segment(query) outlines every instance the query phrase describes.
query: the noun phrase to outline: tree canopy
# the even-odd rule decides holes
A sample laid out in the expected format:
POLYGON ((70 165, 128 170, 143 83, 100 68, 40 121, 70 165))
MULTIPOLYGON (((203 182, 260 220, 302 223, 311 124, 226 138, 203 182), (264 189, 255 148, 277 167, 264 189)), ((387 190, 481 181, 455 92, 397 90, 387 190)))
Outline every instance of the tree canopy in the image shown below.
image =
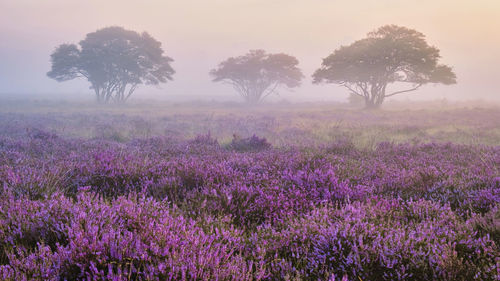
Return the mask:
POLYGON ((243 56, 229 58, 221 63, 217 68, 210 71, 212 77, 214 82, 222 81, 231 84, 238 93, 244 98, 247 103, 255 104, 276 91, 279 86, 284 86, 288 88, 299 87, 303 75, 301 71, 297 66, 299 62, 295 57, 283 53, 273 54, 269 54, 262 50, 252 50, 243 56))
POLYGON ((156 40, 146 32, 140 33, 119 27, 107 27, 85 35, 85 39, 79 42, 79 47, 75 44, 63 44, 57 47, 51 56, 52 68, 46 75, 60 82, 82 77, 87 79, 91 83, 91 87, 95 92, 98 102, 108 102, 112 101, 123 102, 128 99, 140 84, 156 85, 172 80, 172 76, 175 72, 170 64, 173 60, 169 57, 164 55, 160 42, 156 40))
POLYGON ((350 93, 363 97, 367 108, 378 108, 386 98, 392 96, 417 90, 423 85, 430 83, 452 84, 456 83, 456 76, 450 67, 439 63, 440 51, 435 47, 428 45, 425 39, 425 35, 415 30, 394 25, 387 25, 367 34, 366 38, 356 41, 350 45, 341 47, 324 59, 321 66, 313 75, 313 83, 331 83, 338 84, 348 89, 350 93), (390 92, 388 88, 389 84, 394 84, 396 89, 390 92), (405 89, 403 85, 409 85, 405 89))

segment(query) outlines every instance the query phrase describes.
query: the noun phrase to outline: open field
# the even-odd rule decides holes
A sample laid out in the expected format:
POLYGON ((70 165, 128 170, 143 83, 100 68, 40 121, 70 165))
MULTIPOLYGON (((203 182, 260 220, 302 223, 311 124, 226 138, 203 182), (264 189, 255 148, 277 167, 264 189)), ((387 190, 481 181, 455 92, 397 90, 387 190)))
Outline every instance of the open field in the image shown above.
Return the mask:
POLYGON ((274 145, 279 147, 288 145, 311 146, 346 140, 352 141, 359 148, 373 147, 380 142, 448 142, 473 145, 477 144, 500 145, 500 104, 478 103, 474 105, 463 103, 444 105, 437 103, 395 103, 383 111, 365 111, 351 108, 339 103, 266 104, 258 107, 249 107, 236 103, 184 103, 146 102, 127 105, 97 105, 92 103, 51 102, 45 101, 3 101, 0 105, 2 135, 24 134, 26 129, 37 128, 65 137, 91 139, 110 139, 120 142, 125 142, 139 138, 147 138, 159 136, 187 140, 196 136, 209 133, 221 143, 229 143, 235 133, 240 136, 250 136, 254 134, 264 137, 274 145))
POLYGON ((410 110, 394 107, 379 111, 363 111, 336 104, 279 104, 250 108, 234 104, 201 103, 197 104, 146 103, 112 106, 70 103, 5 101, 0 107, 0 280, 413 280, 500 280, 500 109, 494 106, 482 107, 440 106, 410 110))

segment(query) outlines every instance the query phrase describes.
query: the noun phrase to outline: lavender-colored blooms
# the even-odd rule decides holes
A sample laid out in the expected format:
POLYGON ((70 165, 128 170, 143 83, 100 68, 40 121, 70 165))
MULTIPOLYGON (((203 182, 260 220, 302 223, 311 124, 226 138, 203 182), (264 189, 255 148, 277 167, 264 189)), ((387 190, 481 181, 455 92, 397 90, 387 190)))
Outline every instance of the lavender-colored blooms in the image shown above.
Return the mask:
POLYGON ((357 148, 348 138, 320 145, 272 147, 266 139, 255 136, 234 140, 226 146, 209 133, 186 139, 182 137, 149 136, 125 141, 120 138, 88 138, 63 136, 49 130, 17 130, 4 124, 0 139, 0 280, 354 280, 498 280, 500 276, 500 177, 500 147, 437 142, 401 143, 380 142, 372 148, 357 148))

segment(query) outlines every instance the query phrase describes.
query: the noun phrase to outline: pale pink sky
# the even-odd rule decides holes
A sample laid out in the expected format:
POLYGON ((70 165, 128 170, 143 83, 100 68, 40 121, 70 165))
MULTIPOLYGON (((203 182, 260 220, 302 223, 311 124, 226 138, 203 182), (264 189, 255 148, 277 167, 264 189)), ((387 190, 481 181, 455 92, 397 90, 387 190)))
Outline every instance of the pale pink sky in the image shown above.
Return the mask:
POLYGON ((77 92, 82 96, 91 95, 86 81, 58 83, 47 78, 45 74, 49 69, 49 54, 60 43, 77 43, 87 33, 106 26, 117 25, 138 31, 147 31, 162 43, 167 54, 176 60, 173 65, 177 72, 172 83, 166 84, 159 88, 144 87, 135 95, 154 98, 184 97, 188 98, 202 96, 228 99, 236 97, 231 88, 210 82, 208 71, 228 56, 240 55, 251 49, 261 48, 273 52, 283 52, 296 56, 306 77, 302 87, 292 92, 282 91, 280 96, 293 101, 306 100, 343 100, 347 95, 343 90, 333 85, 316 86, 310 84, 310 75, 321 64, 321 59, 340 46, 361 38, 368 32, 384 24, 396 24, 414 28, 426 34, 429 43, 441 49, 443 61, 453 67, 457 74, 459 83, 453 86, 427 86, 407 97, 416 98, 480 99, 500 99, 500 94, 496 83, 500 76, 500 0, 289 0, 180 0, 176 1, 144 0, 0 0, 0 92, 66 93, 77 92))

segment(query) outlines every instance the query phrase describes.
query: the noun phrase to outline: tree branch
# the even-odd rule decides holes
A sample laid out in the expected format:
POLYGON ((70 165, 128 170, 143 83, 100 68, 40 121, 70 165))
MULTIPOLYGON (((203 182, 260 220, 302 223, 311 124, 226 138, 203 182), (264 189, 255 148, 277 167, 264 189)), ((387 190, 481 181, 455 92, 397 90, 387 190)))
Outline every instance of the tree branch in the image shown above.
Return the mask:
POLYGON ((414 91, 421 87, 424 84, 418 84, 418 85, 410 89, 399 91, 397 91, 387 95, 384 96, 387 97, 388 97, 403 93, 410 92, 414 91))
POLYGON ((268 93, 264 93, 261 99, 262 100, 266 98, 268 96, 275 92, 275 91, 279 85, 279 83, 277 82, 275 82, 271 89, 266 92, 268 93))
POLYGON ((352 93, 357 95, 361 97, 365 97, 365 96, 359 93, 346 84, 344 83, 340 84, 340 85, 346 88, 352 93))
POLYGON ((128 94, 125 98, 124 100, 128 100, 128 99, 132 94, 135 90, 137 88, 138 84, 133 84, 130 89, 129 88, 128 94))

